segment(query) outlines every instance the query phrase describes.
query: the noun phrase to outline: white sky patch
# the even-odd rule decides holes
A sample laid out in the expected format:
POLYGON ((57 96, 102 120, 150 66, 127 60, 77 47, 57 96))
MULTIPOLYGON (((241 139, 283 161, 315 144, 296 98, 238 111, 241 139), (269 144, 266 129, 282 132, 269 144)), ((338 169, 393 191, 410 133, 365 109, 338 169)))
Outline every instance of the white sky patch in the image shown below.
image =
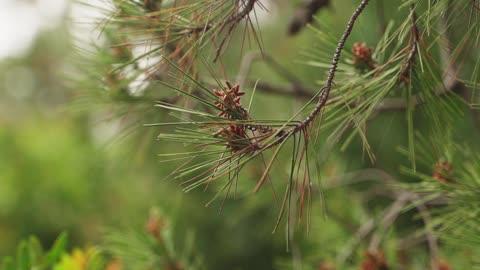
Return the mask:
POLYGON ((70 27, 73 38, 73 42, 75 46, 85 49, 90 49, 92 45, 99 44, 101 43, 102 39, 101 39, 102 23, 105 23, 108 18, 108 16, 114 8, 110 0, 77 0, 76 2, 72 3, 70 15, 71 23, 70 27), (83 3, 79 2, 83 1, 83 3))
POLYGON ((8 0, 0 0, 0 59, 5 58, 18 56, 28 50, 40 30, 47 29, 58 25, 66 11, 68 4, 68 0, 42 0, 30 1, 8 0))

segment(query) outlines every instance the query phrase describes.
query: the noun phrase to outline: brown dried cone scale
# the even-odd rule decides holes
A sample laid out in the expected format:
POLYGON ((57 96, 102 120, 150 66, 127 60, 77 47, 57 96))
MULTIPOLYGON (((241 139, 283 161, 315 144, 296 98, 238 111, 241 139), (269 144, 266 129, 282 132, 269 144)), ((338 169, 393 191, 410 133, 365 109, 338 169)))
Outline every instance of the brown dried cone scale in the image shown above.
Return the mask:
POLYGON ((227 147, 235 152, 236 152, 243 149, 251 144, 251 142, 246 135, 244 127, 239 125, 231 125, 227 128, 222 128, 212 135, 215 137, 220 137, 224 138, 227 142, 227 147))
MULTIPOLYGON (((272 127, 246 124, 240 123, 242 124, 231 124, 227 127, 222 127, 212 135, 215 137, 219 137, 225 139, 227 148, 235 152, 242 150, 247 151, 255 151, 261 148, 258 143, 262 138, 266 138, 267 136, 254 137, 250 138, 247 133, 247 129, 254 133, 258 131, 262 134, 271 133, 275 131, 271 128, 272 127)), ((247 110, 245 110, 241 104, 241 97, 246 93, 241 91, 239 85, 232 86, 230 82, 226 82, 227 88, 223 91, 215 89, 212 91, 220 100, 213 103, 220 111, 217 115, 228 119, 245 120, 251 120, 247 110)))
POLYGON ((240 88, 238 84, 232 87, 230 83, 226 82, 227 87, 226 91, 220 91, 215 88, 212 92, 223 102, 215 101, 214 105, 222 111, 217 115, 228 118, 237 118, 229 112, 232 108, 235 109, 239 109, 240 115, 242 116, 242 120, 247 120, 249 117, 247 112, 243 108, 240 102, 241 97, 246 93, 241 91, 240 92, 240 88))

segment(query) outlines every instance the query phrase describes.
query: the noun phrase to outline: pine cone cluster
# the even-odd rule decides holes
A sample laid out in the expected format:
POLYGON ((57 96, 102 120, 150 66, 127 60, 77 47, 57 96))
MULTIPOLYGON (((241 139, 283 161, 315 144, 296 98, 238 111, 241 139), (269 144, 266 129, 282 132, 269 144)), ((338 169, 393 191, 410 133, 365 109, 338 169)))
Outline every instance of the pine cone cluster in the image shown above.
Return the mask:
MULTIPOLYGON (((232 86, 229 82, 226 82, 227 88, 223 91, 215 89, 212 91, 220 100, 213 103, 220 111, 217 115, 230 119, 248 120, 249 118, 248 112, 243 108, 240 102, 242 97, 245 93, 241 91, 239 85, 232 86)), ((223 127, 212 135, 215 137, 220 137, 226 139, 227 148, 235 152, 243 149, 251 144, 246 133, 245 126, 243 125, 232 125, 234 124, 228 126, 228 128, 223 127)))
POLYGON ((366 43, 361 43, 355 42, 352 49, 353 57, 353 63, 355 67, 362 68, 375 69, 376 65, 376 64, 372 57, 373 51, 373 49, 366 46, 366 43))

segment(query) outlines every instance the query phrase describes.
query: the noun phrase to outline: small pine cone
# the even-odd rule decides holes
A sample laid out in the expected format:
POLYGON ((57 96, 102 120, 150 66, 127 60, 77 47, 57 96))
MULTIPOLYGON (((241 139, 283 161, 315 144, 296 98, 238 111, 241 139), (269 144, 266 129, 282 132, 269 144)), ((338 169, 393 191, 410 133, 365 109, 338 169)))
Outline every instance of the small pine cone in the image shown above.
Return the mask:
POLYGON ((162 232, 166 227, 167 225, 165 219, 159 216, 154 213, 151 213, 148 220, 145 225, 145 230, 156 239, 159 241, 162 241, 162 232))
POLYGON ((383 253, 380 251, 376 252, 378 253, 367 252, 365 255, 365 260, 360 266, 360 270, 388 270, 389 268, 386 263, 383 253))
POLYGON ((452 164, 446 161, 436 163, 433 170, 433 178, 441 182, 448 183, 449 183, 453 182, 451 178, 450 178, 452 174, 452 164))
POLYGON ((115 259, 111 261, 106 265, 105 270, 121 270, 122 268, 122 263, 119 259, 115 259))
POLYGON ((373 50, 372 48, 368 48, 365 43, 357 43, 359 42, 353 44, 352 53, 354 54, 353 59, 353 63, 356 67, 360 68, 367 67, 371 69, 375 69, 376 65, 372 58, 373 50))
POLYGON ((325 262, 321 262, 318 267, 318 270, 334 270, 333 265, 327 261, 323 261, 325 262))
POLYGON ((438 263, 438 270, 451 270, 451 269, 447 261, 443 260, 440 260, 438 263))
POLYGON ((373 262, 367 261, 366 262, 362 262, 361 267, 360 265, 360 270, 377 270, 377 269, 376 265, 373 262))

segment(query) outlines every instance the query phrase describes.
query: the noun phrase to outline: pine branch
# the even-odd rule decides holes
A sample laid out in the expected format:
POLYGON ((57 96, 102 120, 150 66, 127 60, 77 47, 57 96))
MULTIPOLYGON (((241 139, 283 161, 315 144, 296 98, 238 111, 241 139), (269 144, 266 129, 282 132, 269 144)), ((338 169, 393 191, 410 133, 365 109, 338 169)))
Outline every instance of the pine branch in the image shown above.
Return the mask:
POLYGON ((347 40, 350 35, 354 25, 357 19, 363 11, 369 2, 369 0, 363 0, 354 12, 348 22, 345 30, 336 48, 326 82, 319 92, 319 99, 317 104, 313 110, 302 123, 288 132, 289 133, 284 135, 293 134, 298 132, 310 124, 317 117, 321 110, 325 105, 329 97, 330 92, 332 88, 333 82, 337 69, 339 60, 343 49, 347 40))
MULTIPOLYGON (((401 193, 388 209, 383 213, 383 217, 381 223, 382 230, 385 230, 392 225, 401 213, 409 201, 411 195, 407 193, 401 193)), ((372 236, 369 246, 368 250, 373 253, 377 253, 382 239, 382 234, 378 233, 372 236)))
MULTIPOLYGON (((388 208, 383 211, 382 215, 381 226, 384 231, 391 226, 404 209, 409 203, 416 208, 424 223, 425 229, 425 236, 422 240, 427 241, 430 253, 431 263, 432 269, 438 270, 438 241, 431 228, 432 223, 432 218, 426 204, 434 203, 438 201, 445 205, 445 198, 438 197, 434 198, 425 198, 418 194, 404 189, 399 190, 395 188, 402 182, 386 172, 380 169, 370 168, 327 179, 328 182, 334 182, 343 181, 342 186, 368 180, 378 181, 388 186, 392 186, 392 191, 387 193, 395 200, 388 208)), ((345 249, 337 256, 337 262, 341 263, 348 259, 362 240, 366 238, 378 227, 375 218, 372 218, 362 224, 356 232, 345 249)), ((369 251, 373 253, 377 252, 381 242, 382 235, 378 233, 372 236, 369 247, 369 251)), ((333 188, 339 186, 326 186, 326 188, 333 188)), ((418 241, 414 243, 417 244, 424 241, 418 241)))

